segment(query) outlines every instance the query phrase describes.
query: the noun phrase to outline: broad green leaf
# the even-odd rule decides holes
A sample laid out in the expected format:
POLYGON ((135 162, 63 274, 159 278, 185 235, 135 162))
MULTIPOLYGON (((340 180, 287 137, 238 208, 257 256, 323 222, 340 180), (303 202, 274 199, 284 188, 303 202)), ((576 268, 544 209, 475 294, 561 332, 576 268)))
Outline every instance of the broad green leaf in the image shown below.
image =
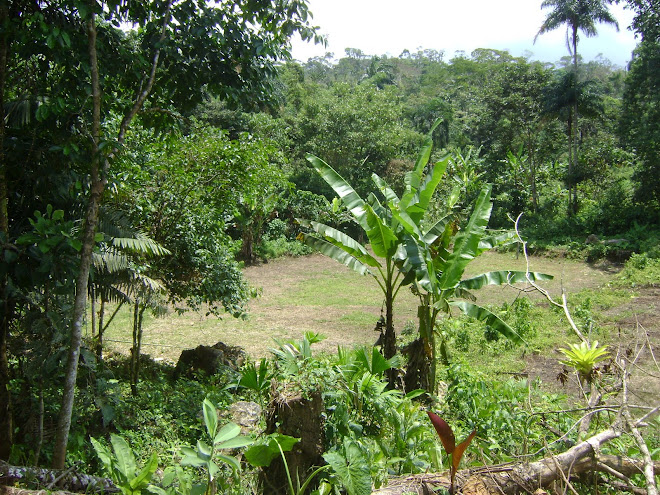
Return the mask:
POLYGON ((464 301, 449 301, 449 305, 457 307, 465 314, 480 321, 483 321, 512 342, 519 344, 524 342, 522 338, 507 324, 496 315, 484 308, 475 304, 464 301))
POLYGON ((380 262, 371 256, 367 249, 354 239, 342 232, 327 225, 318 222, 299 220, 302 226, 310 227, 327 241, 333 244, 368 266, 377 267, 381 266, 380 262))
POLYGON ((478 254, 480 254, 496 247, 506 245, 515 242, 516 238, 515 232, 511 231, 504 231, 490 234, 483 237, 480 241, 478 250, 478 254))
POLYGON ((432 226, 428 230, 423 236, 423 240, 426 244, 430 245, 434 243, 438 238, 445 234, 446 228, 453 216, 452 214, 447 215, 439 220, 432 226))
POLYGON ((382 193, 388 203, 391 207, 398 204, 400 200, 396 194, 381 177, 374 173, 372 176, 373 181, 382 193))
MULTIPOLYGON (((215 475, 221 470, 213 460, 209 460, 207 463, 208 474, 211 481, 215 479, 215 475)), ((222 456, 218 455, 217 457, 219 458, 224 457, 229 457, 227 456, 222 456)), ((236 461, 235 458, 234 461, 236 461)))
POLYGON ((454 287, 459 283, 467 265, 477 256, 478 252, 479 242, 483 236, 491 214, 492 204, 490 201, 490 186, 486 186, 482 190, 477 200, 472 214, 464 230, 457 235, 453 251, 447 260, 446 267, 439 281, 439 287, 442 289, 449 289, 454 287))
POLYGON ((372 486, 369 465, 366 458, 357 444, 348 439, 344 439, 344 446, 345 456, 337 452, 329 452, 322 456, 335 472, 349 495, 370 495, 372 486))
POLYGON ((99 458, 108 472, 112 474, 112 470, 113 462, 112 455, 108 448, 101 444, 94 438, 90 436, 90 440, 99 458))
POLYGON ((409 216, 408 211, 404 210, 400 210, 399 208, 395 208, 391 211, 393 216, 404 229, 406 232, 417 239, 422 239, 423 235, 419 227, 419 222, 415 220, 409 216))
POLYGON ((252 465, 256 467, 260 467, 269 466, 273 459, 280 455, 280 446, 283 452, 290 451, 293 447, 300 439, 280 434, 271 434, 264 439, 260 439, 259 442, 254 444, 244 452, 245 459, 252 465))
POLYGON ((161 488, 157 486, 151 484, 146 487, 147 491, 155 495, 168 495, 168 492, 161 488))
POLYGON ((219 430, 217 434, 214 438, 214 444, 228 441, 236 437, 240 434, 240 426, 234 423, 228 423, 219 430))
POLYGON ((392 364, 389 360, 385 359, 378 349, 375 347, 371 347, 371 353, 365 346, 356 352, 356 357, 372 375, 379 375, 391 368, 392 368, 392 364))
POLYGON ((376 255, 385 258, 392 258, 396 252, 398 245, 398 239, 395 233, 391 230, 389 226, 384 223, 383 219, 376 214, 371 206, 366 205, 367 217, 366 215, 368 228, 365 230, 373 251, 376 255))
POLYGON ((127 481, 135 477, 136 467, 135 457, 128 443, 121 437, 111 433, 111 441, 117 462, 117 466, 119 470, 126 479, 127 481))
POLYGON ((410 399, 414 399, 423 395, 427 393, 424 389, 415 389, 405 394, 405 398, 410 399))
POLYGON ((204 399, 203 404, 203 414, 204 420, 208 433, 211 438, 215 437, 217 430, 217 423, 218 419, 217 414, 217 410, 214 404, 211 403, 208 399, 204 399))
POLYGON ((231 449, 243 447, 254 444, 254 439, 250 437, 242 435, 239 436, 223 442, 217 443, 216 446, 217 449, 231 449))
POLYGON ((426 175, 420 184, 419 191, 410 199, 411 203, 405 205, 406 213, 419 225, 427 211, 431 199, 437 187, 440 182, 449 162, 449 155, 442 160, 435 163, 430 173, 426 175))
POLYGON ((197 456, 202 459, 209 460, 211 459, 212 452, 212 448, 208 445, 200 440, 198 440, 197 443, 197 456))
POLYGON ((333 189, 344 203, 347 208, 356 219, 361 226, 366 229, 364 202, 354 189, 329 165, 319 158, 311 154, 307 154, 307 159, 314 167, 321 176, 333 189))
POLYGON ((181 463, 184 466, 188 466, 199 467, 206 466, 208 460, 202 459, 195 453, 192 455, 186 455, 182 458, 181 463))
POLYGON ((139 490, 146 487, 149 483, 153 475, 158 468, 158 455, 154 452, 141 471, 137 475, 136 477, 129 481, 130 487, 134 490, 139 490))
POLYGON ((304 243, 332 259, 345 265, 361 275, 369 274, 373 275, 369 269, 368 266, 337 246, 329 242, 307 234, 301 234, 300 236, 304 243))
POLYGON ((513 271, 504 271, 493 271, 484 273, 468 279, 462 280, 459 284, 459 288, 470 290, 476 290, 486 285, 499 285, 519 283, 529 281, 552 280, 554 276, 537 272, 513 271))
POLYGON ((222 454, 217 454, 216 457, 217 459, 229 464, 234 471, 240 471, 240 464, 238 460, 234 457, 222 454))

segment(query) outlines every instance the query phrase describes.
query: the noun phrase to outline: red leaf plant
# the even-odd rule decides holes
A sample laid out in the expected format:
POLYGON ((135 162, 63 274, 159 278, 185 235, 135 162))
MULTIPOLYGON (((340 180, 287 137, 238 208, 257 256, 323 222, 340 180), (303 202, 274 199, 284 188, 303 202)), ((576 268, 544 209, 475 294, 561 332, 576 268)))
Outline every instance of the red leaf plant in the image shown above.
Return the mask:
POLYGON ((449 424, 433 412, 426 411, 443 445, 444 449, 451 458, 450 473, 451 484, 450 489, 450 494, 455 494, 455 476, 461 459, 466 449, 473 439, 476 434, 476 429, 462 442, 456 447, 454 434, 449 424))

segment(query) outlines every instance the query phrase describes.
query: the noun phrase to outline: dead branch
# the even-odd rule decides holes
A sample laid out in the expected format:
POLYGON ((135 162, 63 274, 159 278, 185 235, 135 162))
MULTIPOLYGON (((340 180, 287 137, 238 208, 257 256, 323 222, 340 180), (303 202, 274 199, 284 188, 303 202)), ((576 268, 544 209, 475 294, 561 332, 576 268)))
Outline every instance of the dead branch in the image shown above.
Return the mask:
MULTIPOLYGON (((533 493, 536 489, 549 487, 555 482, 565 477, 565 483, 577 479, 586 473, 601 472, 616 476, 629 486, 629 477, 643 473, 647 466, 647 462, 611 455, 603 455, 599 453, 602 445, 624 434, 621 422, 581 442, 562 453, 533 462, 482 467, 462 470, 457 473, 457 485, 462 495, 511 495, 522 492, 533 493)), ((409 476, 391 479, 386 487, 373 491, 371 495, 400 495, 404 493, 425 494, 431 493, 439 488, 449 488, 450 480, 446 475, 438 473, 409 476)), ((636 429, 644 424, 638 420, 630 422, 636 429)), ((651 462, 652 469, 660 469, 660 462, 651 462)))
MULTIPOLYGON (((644 462, 613 455, 596 455, 592 453, 568 465, 566 463, 568 456, 561 459, 556 455, 556 463, 549 457, 537 462, 475 468, 461 470, 457 474, 457 482, 460 492, 464 495, 494 495, 522 493, 533 493, 537 490, 549 487, 556 481, 562 478, 562 471, 568 479, 578 479, 584 474, 598 472, 613 474, 623 481, 607 482, 617 487, 625 486, 636 493, 648 494, 646 490, 631 486, 629 478, 636 474, 640 474, 644 468, 644 462)), ((390 479, 387 486, 374 491, 371 495, 399 495, 410 493, 421 495, 433 493, 439 488, 449 489, 450 480, 447 475, 436 473, 421 474, 390 479)), ((660 467, 660 461, 655 461, 655 468, 660 467)), ((601 440, 607 436, 601 436, 601 440)))
POLYGON ((560 303, 554 300, 548 291, 534 282, 529 275, 529 257, 527 251, 527 243, 522 238, 519 232, 518 224, 522 214, 520 214, 515 221, 514 227, 516 235, 523 248, 523 252, 526 262, 527 282, 537 291, 544 296, 549 303, 557 307, 562 308, 569 324, 578 337, 584 342, 588 342, 588 340, 576 325, 572 317, 568 308, 566 292, 562 289, 562 302, 560 303))
MULTIPOLYGON (((5 485, 20 484, 24 486, 32 484, 39 487, 46 487, 48 491, 54 490, 83 493, 113 493, 119 491, 112 481, 105 478, 79 473, 74 469, 64 470, 58 470, 30 467, 12 466, 0 460, 0 490, 5 485)), ((0 495, 11 495, 15 492, 0 491, 0 495)))
POLYGON ((633 419, 628 406, 628 397, 627 376, 629 372, 627 368, 625 360, 621 359, 621 361, 616 363, 620 367, 623 374, 623 401, 621 409, 623 417, 642 455, 644 463, 643 473, 647 484, 647 495, 658 495, 657 484, 656 486, 654 470, 655 471, 654 463, 652 459, 647 445, 637 427, 636 423, 633 419))

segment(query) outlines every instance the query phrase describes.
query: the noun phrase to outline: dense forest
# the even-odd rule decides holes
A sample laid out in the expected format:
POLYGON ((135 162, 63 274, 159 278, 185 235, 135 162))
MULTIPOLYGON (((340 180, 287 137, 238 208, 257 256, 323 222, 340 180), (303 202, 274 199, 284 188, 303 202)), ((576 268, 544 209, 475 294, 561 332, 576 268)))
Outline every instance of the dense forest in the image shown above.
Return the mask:
MULTIPOLYGON (((602 453, 629 456, 629 465, 579 468, 591 474, 565 486, 586 494, 602 475, 602 493, 657 493, 653 472, 660 456, 659 424, 649 415, 632 418, 624 400, 618 413, 603 405, 604 419, 594 413, 612 390, 594 370, 607 354, 573 318, 566 301, 553 301, 584 346, 564 344, 566 367, 575 368, 588 409, 520 384, 484 381, 468 366, 449 365, 441 319, 454 308, 480 321, 509 347, 523 346, 532 303, 520 303, 507 315, 475 304, 469 291, 491 284, 541 283, 551 277, 542 273, 490 271, 482 278, 463 278, 468 262, 489 248, 612 263, 648 275, 638 286, 657 287, 660 263, 660 3, 655 0, 625 0, 635 15, 631 27, 639 41, 628 67, 616 67, 603 56, 587 62, 580 57, 579 34, 595 36, 599 23, 616 23, 607 10, 608 1, 546 0, 547 18, 538 33, 567 28, 568 56, 552 64, 485 48, 447 58, 442 50, 405 51, 397 57, 363 53, 358 47, 305 62, 290 60, 291 36, 322 43, 304 0, 213 2, 185 0, 151 1, 15 1, 0 4, 0 377, 0 459, 14 465, 77 469, 110 477, 123 493, 310 493, 369 493, 392 476, 443 470, 442 445, 450 457, 451 487, 467 442, 454 446, 454 432, 441 418, 424 413, 427 406, 444 414, 465 439, 474 427, 483 465, 510 462, 548 447, 542 429, 563 431, 551 442, 568 449, 604 431, 620 442, 602 453), (270 361, 250 359, 232 370, 210 376, 174 379, 172 366, 140 358, 143 315, 193 311, 224 318, 248 318, 248 301, 260 292, 245 279, 241 268, 285 255, 306 255, 316 249, 361 273, 373 274, 383 292, 382 348, 347 350, 323 359, 312 355, 311 346, 322 337, 312 334, 281 344, 270 361), (284 417, 266 419, 269 435, 248 436, 232 423, 222 428, 215 410, 245 398, 264 405, 283 402, 296 386, 306 408, 325 418, 323 449, 308 465, 284 454, 297 449, 294 432, 283 432, 284 417), (404 352, 390 315, 398 289, 410 285, 420 300, 419 320, 404 352), (130 356, 109 356, 102 337, 116 313, 129 307, 133 339, 130 356), (492 431, 480 430, 467 405, 479 403, 492 431), (532 400, 538 409, 528 413, 509 406, 532 400), (568 411, 546 422, 543 407, 568 411), (132 439, 140 470, 125 439, 132 439), (441 382, 450 388, 442 400, 438 388, 441 382)), ((617 379, 625 392, 629 372, 624 365, 617 379)), ((504 491, 535 490, 499 483, 504 491)))

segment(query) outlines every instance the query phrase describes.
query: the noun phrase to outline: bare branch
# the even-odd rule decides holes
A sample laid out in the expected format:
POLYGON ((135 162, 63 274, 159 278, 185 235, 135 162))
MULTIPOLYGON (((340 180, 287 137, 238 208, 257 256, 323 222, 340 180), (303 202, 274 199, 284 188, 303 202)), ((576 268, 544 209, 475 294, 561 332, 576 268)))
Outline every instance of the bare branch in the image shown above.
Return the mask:
POLYGON ((588 340, 579 329, 576 325, 571 315, 567 305, 567 298, 565 292, 562 287, 562 303, 559 303, 553 299, 549 292, 534 282, 529 275, 529 257, 527 251, 527 244, 520 235, 518 226, 522 213, 516 218, 514 225, 516 236, 523 247, 523 252, 526 262, 527 282, 536 290, 543 295, 550 304, 563 309, 565 315, 570 325, 573 330, 583 342, 588 342, 588 340))

